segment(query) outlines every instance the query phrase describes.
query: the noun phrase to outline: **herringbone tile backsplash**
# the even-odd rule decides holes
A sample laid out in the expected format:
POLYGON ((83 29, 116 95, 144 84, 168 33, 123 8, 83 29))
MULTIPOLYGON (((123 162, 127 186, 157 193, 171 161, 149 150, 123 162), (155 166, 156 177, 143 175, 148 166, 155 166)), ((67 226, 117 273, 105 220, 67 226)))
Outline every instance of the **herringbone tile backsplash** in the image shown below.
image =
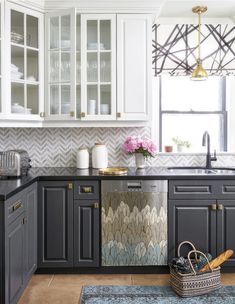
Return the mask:
MULTIPOLYGON (((122 150, 122 145, 127 136, 136 135, 151 137, 151 129, 148 127, 143 127, 139 128, 49 128, 45 129, 41 128, 0 128, 0 150, 15 149, 24 149, 28 151, 31 158, 33 167, 72 167, 76 166, 76 152, 79 147, 84 146, 91 148, 96 141, 103 142, 107 145, 109 156, 109 166, 134 166, 134 157, 125 154, 122 150)), ((192 165, 204 165, 205 159, 205 155, 196 155, 188 154, 180 155, 159 154, 155 158, 148 161, 148 164, 154 166, 169 166, 192 165)), ((235 166, 235 154, 228 154, 224 155, 218 155, 217 166, 235 166)))

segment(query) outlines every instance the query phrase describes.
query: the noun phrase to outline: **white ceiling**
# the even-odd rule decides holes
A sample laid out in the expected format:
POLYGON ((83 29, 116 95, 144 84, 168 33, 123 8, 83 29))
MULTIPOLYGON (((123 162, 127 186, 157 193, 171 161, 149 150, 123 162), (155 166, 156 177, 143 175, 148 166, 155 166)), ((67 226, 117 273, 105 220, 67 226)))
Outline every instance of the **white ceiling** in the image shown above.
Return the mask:
POLYGON ((192 8, 194 6, 199 5, 208 6, 208 11, 204 14, 205 18, 235 18, 235 0, 224 0, 220 1, 210 0, 203 1, 187 0, 180 0, 182 1, 174 0, 167 0, 162 2, 162 8, 159 17, 174 17, 178 18, 182 17, 186 17, 188 18, 193 17, 192 8))
POLYGON ((136 12, 150 12, 154 14, 158 17, 165 18, 195 18, 195 16, 192 12, 192 7, 196 5, 207 5, 208 9, 203 18, 229 18, 235 22, 235 0, 202 0, 198 1, 192 0, 65 0, 9 0, 16 3, 26 3, 29 7, 33 5, 47 11, 58 9, 62 9, 76 7, 82 11, 90 10, 94 10, 98 12, 107 11, 127 12, 131 11, 136 12))

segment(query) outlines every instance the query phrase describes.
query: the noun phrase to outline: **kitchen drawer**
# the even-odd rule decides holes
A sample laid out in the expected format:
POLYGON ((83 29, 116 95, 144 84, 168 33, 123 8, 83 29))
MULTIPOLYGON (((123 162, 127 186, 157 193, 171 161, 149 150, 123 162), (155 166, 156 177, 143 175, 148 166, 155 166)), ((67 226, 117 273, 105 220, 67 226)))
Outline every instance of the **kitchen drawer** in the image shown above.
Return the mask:
POLYGON ((235 180, 221 180, 219 184, 218 185, 217 191, 218 193, 217 198, 220 199, 235 199, 235 180))
POLYGON ((8 224, 9 224, 17 218, 25 209, 25 195, 24 197, 25 192, 23 191, 21 191, 6 201, 5 209, 6 215, 6 220, 8 224))
POLYGON ((99 182, 97 181, 79 181, 74 183, 74 199, 81 199, 85 200, 87 199, 91 200, 95 199, 99 199, 99 182))
POLYGON ((180 180, 174 181, 176 180, 172 181, 169 181, 169 198, 172 199, 216 199, 218 196, 219 190, 221 186, 221 182, 219 181, 203 180, 180 180))

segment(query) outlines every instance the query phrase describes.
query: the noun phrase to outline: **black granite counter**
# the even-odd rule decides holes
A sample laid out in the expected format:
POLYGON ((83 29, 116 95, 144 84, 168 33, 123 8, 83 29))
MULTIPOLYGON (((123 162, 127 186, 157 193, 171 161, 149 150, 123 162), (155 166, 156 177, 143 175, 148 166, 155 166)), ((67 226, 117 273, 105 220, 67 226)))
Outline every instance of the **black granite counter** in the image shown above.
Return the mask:
POLYGON ((115 180, 122 179, 143 179, 147 180, 156 179, 168 179, 166 180, 175 179, 217 179, 235 179, 235 171, 230 174, 216 173, 218 174, 201 174, 190 172, 186 173, 182 171, 180 174, 177 170, 177 174, 171 171, 166 168, 156 167, 148 167, 144 169, 129 168, 127 175, 121 176, 105 176, 99 175, 98 170, 94 170, 90 169, 86 170, 80 170, 75 168, 49 167, 44 167, 42 168, 31 168, 27 176, 22 178, 14 179, 0 180, 0 201, 4 201, 16 193, 33 183, 40 180, 42 181, 51 180, 70 180, 70 181, 86 179, 87 180, 98 180, 111 179, 115 180))

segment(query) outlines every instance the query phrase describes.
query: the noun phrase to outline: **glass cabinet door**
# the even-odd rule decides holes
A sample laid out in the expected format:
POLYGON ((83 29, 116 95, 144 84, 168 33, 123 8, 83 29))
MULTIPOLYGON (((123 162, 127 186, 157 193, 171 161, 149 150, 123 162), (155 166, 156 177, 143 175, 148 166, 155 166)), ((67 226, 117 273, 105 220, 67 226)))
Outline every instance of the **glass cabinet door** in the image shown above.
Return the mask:
POLYGON ((81 15, 81 32, 84 37, 82 35, 82 50, 81 59, 83 63, 82 65, 84 70, 82 74, 84 77, 82 80, 82 109, 81 113, 82 119, 89 120, 110 120, 116 118, 116 68, 116 34, 115 15, 81 15))
POLYGON ((46 31, 48 36, 47 41, 47 69, 48 67, 47 76, 47 94, 46 98, 48 103, 46 116, 58 118, 59 117, 67 119, 75 119, 75 87, 74 83, 75 59, 75 38, 73 34, 75 31, 75 13, 71 13, 71 11, 63 11, 63 13, 55 14, 52 15, 48 14, 46 18, 47 29, 46 31))
POLYGON ((30 11, 20 8, 18 11, 18 6, 13 6, 13 5, 8 8, 10 24, 10 84, 11 88, 10 91, 11 101, 10 112, 16 114, 32 114, 39 115, 40 108, 39 104, 40 100, 40 83, 41 69, 39 61, 40 59, 40 52, 43 51, 39 49, 40 40, 39 25, 41 16, 37 15, 31 15, 30 11))

